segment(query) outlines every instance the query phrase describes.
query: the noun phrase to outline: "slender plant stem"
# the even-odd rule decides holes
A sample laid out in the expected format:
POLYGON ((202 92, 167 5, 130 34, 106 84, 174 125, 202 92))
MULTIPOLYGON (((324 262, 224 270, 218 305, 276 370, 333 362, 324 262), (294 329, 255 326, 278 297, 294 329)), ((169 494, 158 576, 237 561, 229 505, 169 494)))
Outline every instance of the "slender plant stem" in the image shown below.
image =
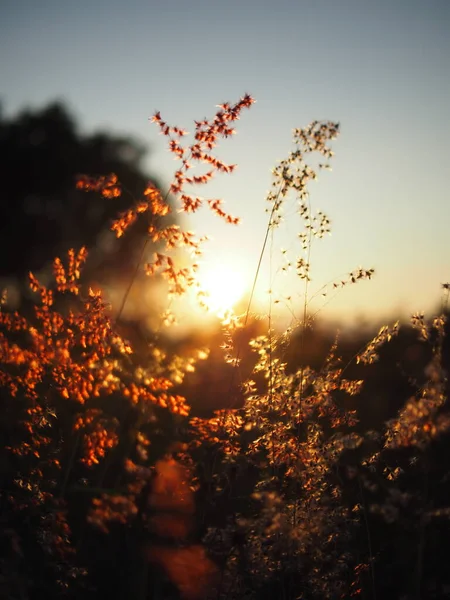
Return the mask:
MULTIPOLYGON (((256 270, 244 318, 243 325, 244 329, 247 326, 251 307, 256 288, 257 283, 261 269, 263 259, 269 238, 269 234, 273 227, 272 222, 278 199, 283 189, 284 185, 281 185, 271 211, 262 246, 260 253, 256 270)), ((237 348, 235 360, 235 367, 233 370, 230 381, 230 386, 229 391, 231 396, 235 375, 239 365, 239 361, 242 350, 242 345, 238 345, 237 348)))
POLYGON ((149 237, 146 237, 142 246, 139 258, 137 262, 134 270, 127 287, 117 314, 116 317, 116 323, 119 323, 123 313, 123 311, 130 293, 133 285, 136 278, 147 248, 149 240, 149 237))
POLYGON ((375 573, 374 557, 373 555, 371 534, 367 514, 367 504, 365 500, 364 492, 362 487, 361 480, 360 476, 358 474, 358 482, 359 490, 363 506, 364 522, 365 526, 368 545, 370 568, 372 587, 372 595, 374 600, 376 600, 375 573))

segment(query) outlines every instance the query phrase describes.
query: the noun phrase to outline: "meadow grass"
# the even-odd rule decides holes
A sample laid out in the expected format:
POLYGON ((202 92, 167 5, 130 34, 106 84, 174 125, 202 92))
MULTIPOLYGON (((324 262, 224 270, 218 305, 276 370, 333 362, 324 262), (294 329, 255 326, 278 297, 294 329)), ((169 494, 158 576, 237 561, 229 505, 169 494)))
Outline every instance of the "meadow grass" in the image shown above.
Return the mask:
MULTIPOLYGON (((317 121, 293 132, 294 149, 274 167, 267 226, 246 311, 224 321, 224 362, 231 366, 219 386, 230 391, 227 406, 208 417, 190 416, 191 399, 180 394, 180 384, 208 354, 202 351, 184 355, 173 352, 159 333, 142 356, 124 335, 123 313, 138 272, 143 268, 149 277, 167 282, 168 305, 161 322, 171 325, 170 300, 195 288, 200 304, 205 303, 196 276, 203 240, 169 217, 176 206, 189 215, 204 207, 233 227, 240 220, 227 212, 221 199, 205 199, 195 191, 221 173, 232 173, 235 167, 219 160, 214 152, 221 138, 232 137, 237 119, 255 101, 247 93, 235 104, 223 103, 211 120, 195 121, 191 142, 185 129, 168 125, 158 111, 152 118, 179 163, 166 194, 151 184, 110 226, 117 236, 128 235, 139 218, 148 220, 148 235, 119 305, 110 309, 101 293, 83 284, 82 269, 89 255, 84 247, 54 261, 54 284, 45 287, 30 273, 30 289, 36 294, 33 312, 25 315, 3 308, 0 317, 2 408, 2 508, 4 556, 1 560, 2 589, 8 598, 68 597, 175 598, 279 598, 283 599, 441 597, 447 581, 426 554, 446 547, 436 532, 435 523, 448 519, 448 461, 442 458, 450 425, 443 355, 445 343, 445 315, 428 320, 418 313, 411 318, 420 348, 429 347, 425 367, 409 382, 412 392, 382 428, 364 428, 358 424, 365 377, 375 367, 388 342, 401 336, 399 323, 384 327, 347 362, 339 358, 338 339, 330 344, 326 356, 319 367, 291 358, 293 348, 303 357, 307 351, 310 314, 311 248, 330 231, 330 219, 312 206, 308 186, 332 159, 331 143, 339 135, 338 123, 317 121), (285 257, 304 289, 301 317, 282 333, 273 326, 273 290, 269 294, 268 314, 258 322, 250 342, 244 334, 255 321, 251 302, 264 255, 274 251, 273 232, 282 225, 286 203, 297 208, 299 256, 285 257), (252 352, 251 374, 241 363, 252 352), (149 249, 154 249, 152 261, 142 264, 149 249), (98 554, 111 568, 98 567, 98 554), (400 550, 404 560, 393 560, 400 550)), ((114 173, 100 177, 80 176, 76 187, 115 200, 123 191, 114 173)), ((334 290, 371 278, 375 270, 359 268, 329 285, 334 290)))

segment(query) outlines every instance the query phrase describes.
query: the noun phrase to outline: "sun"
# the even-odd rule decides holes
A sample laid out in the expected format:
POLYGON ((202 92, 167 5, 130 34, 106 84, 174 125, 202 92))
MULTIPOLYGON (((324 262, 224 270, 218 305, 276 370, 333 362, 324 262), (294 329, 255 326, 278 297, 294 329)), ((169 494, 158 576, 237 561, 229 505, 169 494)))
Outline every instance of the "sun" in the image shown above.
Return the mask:
POLYGON ((201 289, 205 292, 204 303, 211 312, 222 315, 228 311, 232 310, 236 303, 241 299, 245 292, 247 285, 245 274, 236 266, 222 262, 217 262, 213 264, 202 265, 198 273, 198 278, 201 289))

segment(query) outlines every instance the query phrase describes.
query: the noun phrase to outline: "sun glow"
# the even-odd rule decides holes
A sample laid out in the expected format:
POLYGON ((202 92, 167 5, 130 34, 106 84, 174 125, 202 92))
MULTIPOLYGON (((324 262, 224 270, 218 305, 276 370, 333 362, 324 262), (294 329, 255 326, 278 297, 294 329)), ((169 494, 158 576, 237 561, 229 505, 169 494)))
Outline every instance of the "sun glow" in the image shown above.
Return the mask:
POLYGON ((248 283, 244 272, 237 267, 223 262, 205 265, 198 273, 198 277, 201 288, 205 293, 204 302, 208 309, 216 314, 221 315, 234 308, 235 304, 243 297, 248 283))

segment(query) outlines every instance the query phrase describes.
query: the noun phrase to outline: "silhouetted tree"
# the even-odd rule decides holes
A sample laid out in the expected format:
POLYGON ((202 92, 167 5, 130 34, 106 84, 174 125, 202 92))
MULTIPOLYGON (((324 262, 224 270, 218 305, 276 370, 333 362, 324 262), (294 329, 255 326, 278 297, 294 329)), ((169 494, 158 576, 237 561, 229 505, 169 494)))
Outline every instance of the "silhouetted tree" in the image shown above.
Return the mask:
POLYGON ((0 112, 0 176, 2 183, 0 194, 2 217, 0 224, 0 277, 17 277, 21 279, 26 272, 40 270, 57 255, 62 255, 71 247, 87 246, 92 257, 88 269, 103 281, 108 278, 108 272, 113 268, 115 278, 129 271, 142 244, 141 237, 146 231, 147 222, 136 224, 133 232, 117 241, 109 229, 109 222, 135 198, 139 198, 149 179, 141 165, 146 149, 135 140, 106 133, 81 134, 74 119, 62 104, 55 102, 38 111, 27 110, 8 120, 0 112), (109 199, 75 190, 75 182, 77 174, 105 175, 114 172, 122 185, 123 195, 119 198, 109 199))

